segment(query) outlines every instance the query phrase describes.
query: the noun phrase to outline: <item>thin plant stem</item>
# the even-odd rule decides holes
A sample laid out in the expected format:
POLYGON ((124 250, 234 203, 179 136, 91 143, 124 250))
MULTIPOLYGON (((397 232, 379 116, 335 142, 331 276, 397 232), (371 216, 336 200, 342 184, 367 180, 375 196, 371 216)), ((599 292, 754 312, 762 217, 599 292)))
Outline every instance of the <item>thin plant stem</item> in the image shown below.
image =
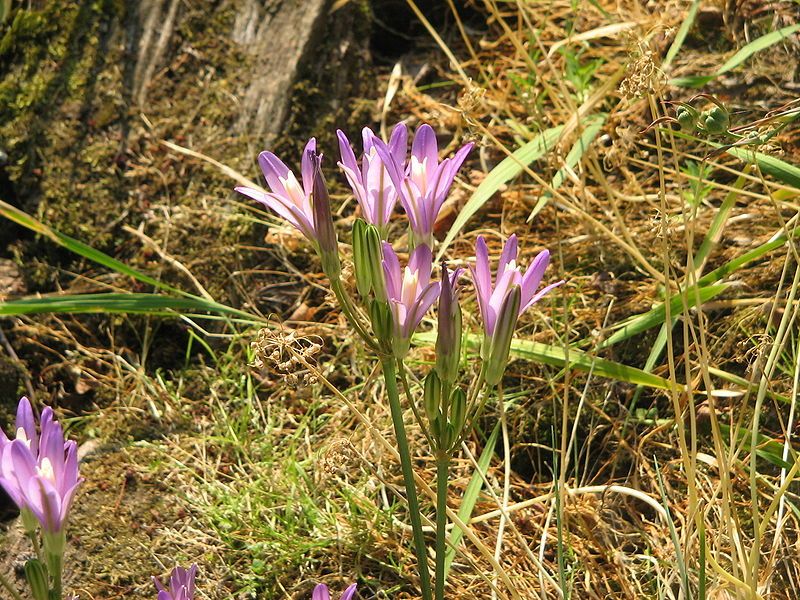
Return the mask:
POLYGON ((431 448, 435 448, 433 440, 415 402, 413 400, 404 362, 400 359, 398 359, 397 364, 400 380, 405 394, 408 400, 415 418, 422 432, 431 448))
POLYGON ((421 520, 421 515, 414 477, 412 462, 405 429, 397 384, 397 376, 394 359, 390 357, 383 357, 381 362, 395 433, 397 447, 400 458, 414 541, 415 552, 417 559, 423 600, 432 600, 430 577, 427 560, 427 552, 421 520))
POLYGON ((351 325, 370 348, 374 350, 378 349, 376 344, 372 337, 367 332, 358 316, 351 300, 345 290, 340 279, 331 280, 331 287, 348 321, 351 325))
POLYGON ((0 585, 8 591, 11 596, 13 600, 24 600, 20 594, 12 584, 5 576, 0 573, 0 585))
POLYGON ((440 449, 437 454, 437 478, 436 487, 437 493, 436 522, 436 550, 435 595, 436 600, 444 600, 446 577, 446 539, 447 517, 447 501, 450 455, 446 449, 440 449))

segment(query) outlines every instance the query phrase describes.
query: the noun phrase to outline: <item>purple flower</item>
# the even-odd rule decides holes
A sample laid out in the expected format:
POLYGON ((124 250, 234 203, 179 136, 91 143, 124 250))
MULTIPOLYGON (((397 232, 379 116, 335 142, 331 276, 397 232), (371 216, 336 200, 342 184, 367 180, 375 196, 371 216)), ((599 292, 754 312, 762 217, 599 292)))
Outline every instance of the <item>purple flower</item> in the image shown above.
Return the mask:
MULTIPOLYGON (((330 600, 330 595, 328 587, 324 584, 318 584, 315 588, 312 595, 312 600, 330 600)), ((340 600, 351 600, 353 597, 356 591, 357 584, 354 583, 348 587, 342 595, 340 600)))
POLYGON ((407 352, 410 339, 422 318, 439 296, 440 282, 431 282, 432 254, 430 248, 424 244, 416 247, 412 253, 405 269, 401 269, 398 258, 390 244, 383 242, 383 267, 387 293, 393 317, 394 337, 400 355, 407 352))
POLYGON ((410 160, 405 170, 401 163, 395 162, 390 174, 401 191, 400 199, 409 219, 411 230, 419 241, 430 245, 433 241, 433 228, 440 210, 445 201, 456 175, 474 144, 469 143, 460 148, 455 155, 439 162, 436 134, 430 125, 424 124, 418 128, 413 141, 410 160))
POLYGON ((292 171, 272 152, 264 151, 259 154, 258 161, 271 193, 254 188, 239 186, 235 190, 263 204, 293 225, 307 238, 314 243, 317 239, 311 197, 313 189, 314 169, 311 158, 316 151, 316 141, 312 137, 308 142, 302 155, 301 166, 302 184, 297 179, 292 171))
POLYGON ((552 289, 562 284, 563 280, 549 285, 537 291, 550 260, 549 250, 541 251, 523 275, 516 261, 518 251, 516 235, 512 235, 506 243, 501 255, 493 285, 489 267, 488 250, 483 237, 479 235, 476 245, 476 266, 471 268, 476 289, 479 305, 487 336, 493 337, 500 310, 509 291, 516 285, 520 286, 521 295, 518 316, 552 289))
POLYGON ((337 130, 341 156, 340 166, 343 170, 366 221, 381 229, 385 227, 391 217, 399 195, 399 181, 391 176, 390 171, 404 170, 407 151, 407 129, 403 123, 399 123, 393 128, 388 146, 368 128, 362 129, 363 151, 360 168, 348 139, 341 130, 337 130))
POLYGON ((157 600, 193 600, 195 591, 195 578, 198 567, 194 563, 188 570, 180 567, 175 567, 171 573, 169 583, 169 589, 166 589, 161 583, 158 578, 152 577, 158 592, 157 600))
POLYGON ((78 474, 77 444, 73 441, 65 441, 61 426, 53 417, 53 410, 47 406, 42 411, 38 436, 31 404, 24 396, 19 402, 16 423, 16 436, 12 440, 0 431, 0 484, 23 513, 29 511, 41 525, 46 534, 57 534, 63 531, 65 522, 76 491, 82 480, 78 474))

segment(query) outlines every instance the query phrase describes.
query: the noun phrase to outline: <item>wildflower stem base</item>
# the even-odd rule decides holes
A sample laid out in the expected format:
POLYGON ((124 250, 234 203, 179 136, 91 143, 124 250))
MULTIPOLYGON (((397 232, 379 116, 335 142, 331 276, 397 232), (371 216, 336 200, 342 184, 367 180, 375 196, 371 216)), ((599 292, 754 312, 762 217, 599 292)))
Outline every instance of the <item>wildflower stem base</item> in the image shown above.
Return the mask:
POLYGON ((407 439, 397 384, 397 375, 394 360, 386 356, 381 362, 400 459, 413 534, 415 551, 417 559, 421 585, 421 592, 424 600, 432 600, 430 577, 427 560, 427 552, 421 519, 421 515, 414 477, 413 467, 407 439))
POLYGON ((20 594, 6 577, 0 573, 0 587, 4 588, 8 591, 11 596, 12 600, 24 600, 20 594))
POLYGON ((437 482, 436 525, 436 545, 435 600, 444 600, 446 572, 445 566, 446 556, 447 497, 450 455, 445 451, 440 450, 437 459, 437 482))

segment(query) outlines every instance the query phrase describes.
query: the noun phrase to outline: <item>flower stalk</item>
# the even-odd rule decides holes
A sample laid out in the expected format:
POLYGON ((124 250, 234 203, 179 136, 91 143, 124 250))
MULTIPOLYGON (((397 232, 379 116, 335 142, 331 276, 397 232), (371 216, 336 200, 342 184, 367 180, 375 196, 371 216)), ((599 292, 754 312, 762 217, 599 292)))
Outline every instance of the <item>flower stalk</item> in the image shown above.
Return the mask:
POLYGON ((430 575, 427 560, 427 550, 422 526, 420 509, 414 477, 413 467, 397 385, 397 375, 394 360, 388 356, 380 360, 385 383, 396 440, 401 461, 401 466, 411 522, 421 586, 421 592, 424 600, 432 599, 431 592, 430 575))

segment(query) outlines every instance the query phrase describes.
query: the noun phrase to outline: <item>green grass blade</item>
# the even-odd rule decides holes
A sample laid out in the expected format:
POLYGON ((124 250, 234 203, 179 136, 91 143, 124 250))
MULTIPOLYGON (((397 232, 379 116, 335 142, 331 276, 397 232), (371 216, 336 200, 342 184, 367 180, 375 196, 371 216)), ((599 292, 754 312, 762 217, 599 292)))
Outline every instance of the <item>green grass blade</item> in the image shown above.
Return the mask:
MULTIPOLYGON (((666 304, 662 303, 651 310, 631 318, 619 325, 620 329, 600 344, 597 349, 606 348, 636 335, 651 328, 663 324, 666 319, 666 304)), ((685 292, 686 307, 691 308, 697 303, 698 297, 701 304, 715 297, 727 289, 730 284, 719 284, 710 286, 701 287, 696 294, 694 286, 685 292)), ((670 299, 671 314, 676 315, 684 309, 684 299, 680 293, 670 299)))
POLYGON ((261 320, 257 317, 235 309, 199 298, 177 297, 163 295, 139 293, 99 293, 97 294, 66 294, 25 298, 0 303, 0 316, 14 316, 47 313, 76 314, 87 313, 109 313, 142 314, 165 316, 174 316, 183 311, 194 311, 222 313, 246 317, 250 320, 261 320))
MULTIPOLYGON (((496 446, 500 431, 500 421, 495 426, 477 462, 478 468, 472 475, 460 504, 458 514, 460 520, 468 525, 483 486, 483 480, 488 470, 496 446)), ((450 543, 445 554, 445 576, 449 573, 450 568, 455 557, 457 547, 463 537, 464 533, 459 527, 454 527, 450 536, 450 543)))
POLYGON ((685 87, 699 87, 711 81, 717 77, 740 66, 752 56, 757 53, 781 41, 796 32, 800 30, 800 24, 790 25, 762 36, 744 46, 711 75, 676 78, 670 80, 670 85, 685 87))
POLYGON ((525 166, 542 157, 552 148, 560 136, 563 126, 560 126, 546 130, 499 163, 487 176, 477 188, 470 199, 458 215, 441 245, 436 260, 439 261, 456 236, 473 215, 497 192, 500 187, 514 177, 520 174, 525 166))
POLYGON ((701 0, 694 0, 682 24, 677 33, 675 38, 668 51, 662 64, 662 69, 666 69, 672 62, 677 55, 685 40, 694 22, 701 0))
MULTIPOLYGON (((566 178, 568 170, 574 168, 579 162, 583 155, 600 132, 606 120, 607 115, 603 113, 598 114, 587 117, 585 127, 580 137, 575 143, 565 158, 565 166, 556 173, 551 183, 551 188, 554 190, 558 189, 566 178)), ((553 195, 547 190, 542 196, 533 209, 528 217, 527 222, 532 221, 535 217, 547 203, 553 195)))
MULTIPOLYGON (((786 244, 788 237, 786 233, 780 233, 767 242, 756 248, 734 259, 703 276, 698 281, 698 286, 706 286, 716 282, 726 277, 736 271, 740 268, 764 256, 773 250, 781 247, 786 244)), ((800 228, 796 228, 789 233, 794 238, 800 236, 800 228)))
POLYGON ((800 189, 800 168, 775 157, 743 147, 733 147, 726 150, 727 153, 749 164, 757 164, 761 171, 773 177, 778 181, 796 188, 800 189))
MULTIPOLYGON (((580 350, 573 348, 566 349, 562 346, 549 345, 528 340, 513 339, 511 346, 510 356, 563 368, 567 366, 586 372, 592 371, 596 375, 615 380, 658 389, 671 389, 675 387, 669 380, 617 362, 592 356, 580 350)), ((436 334, 435 330, 416 334, 413 339, 416 344, 435 344, 436 334)), ((464 340, 468 347, 475 349, 479 348, 483 336, 471 334, 465 336, 464 340)))
POLYGON ((749 164, 756 164, 762 172, 770 175, 780 182, 800 190, 800 168, 775 157, 751 150, 743 146, 730 147, 677 130, 661 129, 666 133, 684 139, 702 143, 717 149, 725 147, 725 152, 749 164))
POLYGON ((193 296, 140 272, 102 252, 97 250, 86 244, 59 232, 39 221, 30 215, 5 202, 0 199, 0 215, 28 229, 46 237, 57 244, 96 263, 111 269, 117 272, 153 286, 160 289, 185 296, 193 296))

